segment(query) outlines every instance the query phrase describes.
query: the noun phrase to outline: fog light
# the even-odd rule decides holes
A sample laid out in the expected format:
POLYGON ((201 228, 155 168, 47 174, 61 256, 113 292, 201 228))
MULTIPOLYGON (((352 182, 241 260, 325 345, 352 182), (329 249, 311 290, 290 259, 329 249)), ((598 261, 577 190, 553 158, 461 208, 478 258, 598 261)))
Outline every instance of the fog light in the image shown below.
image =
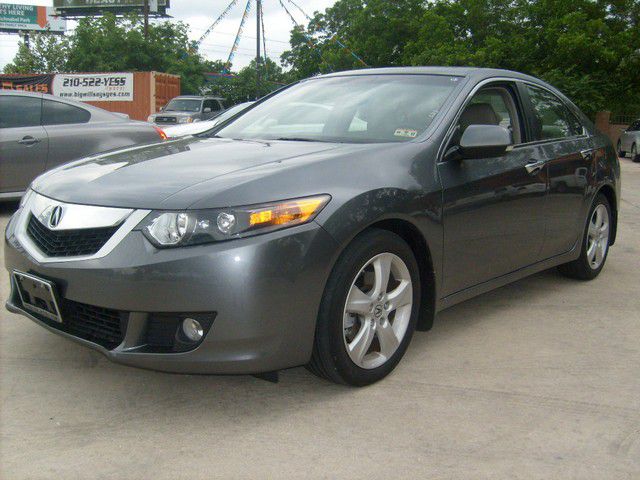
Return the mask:
POLYGON ((196 320, 191 318, 185 318, 182 323, 182 328, 183 332, 188 339, 194 342, 197 342, 201 340, 203 336, 203 328, 200 323, 196 320))

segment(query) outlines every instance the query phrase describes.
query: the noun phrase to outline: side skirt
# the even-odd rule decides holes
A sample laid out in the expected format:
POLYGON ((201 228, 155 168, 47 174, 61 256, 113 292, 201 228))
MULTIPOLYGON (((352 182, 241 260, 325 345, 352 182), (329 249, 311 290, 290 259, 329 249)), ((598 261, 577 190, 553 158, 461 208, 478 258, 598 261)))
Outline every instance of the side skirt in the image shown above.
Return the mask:
POLYGON ((436 311, 438 312, 457 304, 487 292, 498 288, 534 274, 574 260, 578 258, 580 254, 580 250, 578 246, 583 244, 580 240, 571 251, 542 261, 482 283, 465 289, 440 299, 438 303, 436 311))

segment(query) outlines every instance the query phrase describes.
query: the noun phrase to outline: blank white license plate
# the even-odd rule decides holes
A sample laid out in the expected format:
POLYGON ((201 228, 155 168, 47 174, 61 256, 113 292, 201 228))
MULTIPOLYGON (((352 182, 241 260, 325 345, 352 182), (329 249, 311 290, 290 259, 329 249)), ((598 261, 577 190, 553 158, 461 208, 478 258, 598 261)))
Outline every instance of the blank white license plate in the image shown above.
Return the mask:
POLYGON ((56 294, 55 285, 51 282, 33 275, 17 271, 13 271, 13 275, 18 293, 22 302, 24 309, 37 314, 50 320, 62 323, 62 319, 58 305, 56 294))

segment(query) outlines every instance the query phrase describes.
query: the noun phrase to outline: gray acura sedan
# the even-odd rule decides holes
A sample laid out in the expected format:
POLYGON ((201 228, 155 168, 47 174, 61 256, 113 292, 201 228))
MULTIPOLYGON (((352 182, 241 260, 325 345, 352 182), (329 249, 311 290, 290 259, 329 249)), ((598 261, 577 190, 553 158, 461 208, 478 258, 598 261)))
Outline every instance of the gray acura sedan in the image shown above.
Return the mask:
POLYGON ((146 368, 185 373, 267 373, 304 364, 317 375, 342 384, 367 385, 388 375, 402 358, 415 330, 429 330, 437 312, 466 299, 553 266, 574 279, 592 279, 600 273, 615 239, 620 191, 620 170, 614 147, 566 97, 546 83, 526 75, 502 70, 455 68, 395 68, 337 73, 302 81, 257 102, 252 109, 202 135, 90 157, 58 168, 36 179, 6 229, 5 263, 11 276, 12 291, 6 306, 50 330, 100 351, 115 362, 146 368))

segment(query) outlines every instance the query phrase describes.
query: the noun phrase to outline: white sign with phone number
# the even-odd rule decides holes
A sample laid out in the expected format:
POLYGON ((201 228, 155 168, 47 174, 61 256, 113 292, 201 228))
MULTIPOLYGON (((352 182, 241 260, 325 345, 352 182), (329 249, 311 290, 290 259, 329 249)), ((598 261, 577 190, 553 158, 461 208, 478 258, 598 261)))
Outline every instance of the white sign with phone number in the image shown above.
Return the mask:
POLYGON ((133 101, 133 87, 134 77, 133 73, 106 73, 104 74, 56 74, 53 81, 52 91, 54 95, 65 98, 81 101, 133 101))

